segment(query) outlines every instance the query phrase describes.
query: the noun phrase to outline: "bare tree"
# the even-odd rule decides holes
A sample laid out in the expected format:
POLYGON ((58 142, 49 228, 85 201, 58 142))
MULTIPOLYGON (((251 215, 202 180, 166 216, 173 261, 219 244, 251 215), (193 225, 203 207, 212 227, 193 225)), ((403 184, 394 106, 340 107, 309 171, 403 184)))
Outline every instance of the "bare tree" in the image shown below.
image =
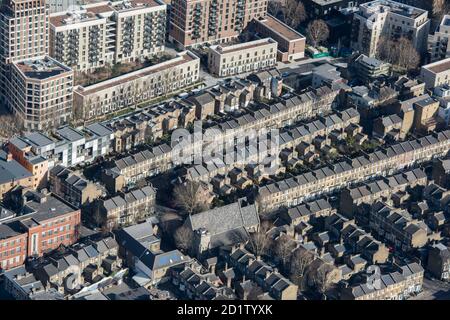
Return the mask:
POLYGON ((250 234, 248 244, 250 250, 256 257, 261 256, 267 253, 270 248, 272 242, 267 233, 271 229, 272 225, 269 221, 263 221, 257 231, 250 234))
POLYGON ((405 70, 409 70, 416 69, 420 62, 420 56, 410 40, 403 37, 399 39, 397 44, 398 52, 398 57, 397 66, 405 70))
POLYGON ((306 20, 307 16, 305 8, 302 2, 301 2, 297 0, 286 0, 285 5, 285 22, 291 27, 295 29, 299 26, 299 24, 306 20))
POLYGON ((323 294, 330 288, 331 284, 330 277, 329 277, 332 267, 324 262, 318 269, 314 270, 312 270, 313 274, 313 281, 315 289, 320 293, 323 294))
POLYGON ((271 15, 276 17, 279 13, 284 14, 283 9, 284 8, 283 5, 282 0, 269 0, 268 5, 268 11, 271 15))
POLYGON ((392 64, 397 70, 402 71, 406 71, 411 70, 417 68, 420 62, 420 56, 410 40, 404 37, 403 37, 398 40, 393 40, 383 37, 379 41, 376 55, 378 59, 385 61, 392 64))
POLYGON ((194 238, 194 234, 192 230, 188 227, 185 225, 183 225, 177 229, 176 230, 174 234, 174 238, 175 246, 180 250, 187 254, 188 254, 192 253, 193 247, 194 238))
POLYGON ((282 235, 274 242, 273 247, 273 252, 274 256, 278 258, 280 262, 281 270, 285 270, 290 267, 289 266, 289 262, 293 253, 293 251, 295 247, 295 242, 291 241, 290 240, 286 235, 282 235))
POLYGON ((209 193, 200 183, 192 181, 188 181, 183 184, 176 185, 173 192, 175 205, 181 209, 182 209, 185 214, 194 214, 208 209, 210 204, 209 197, 209 193))
POLYGON ((306 250, 300 249, 296 249, 293 253, 291 257, 290 264, 290 278, 293 283, 301 287, 303 278, 306 270, 309 265, 313 260, 313 255, 306 250))
POLYGON ((319 45, 328 39, 329 35, 329 29, 325 22, 323 20, 319 19, 313 21, 308 24, 307 31, 307 35, 314 48, 318 45, 319 45))
POLYGON ((20 117, 15 114, 2 114, 4 115, 0 115, 0 138, 8 139, 12 137, 17 135, 21 135, 24 129, 23 122, 20 118, 20 117))

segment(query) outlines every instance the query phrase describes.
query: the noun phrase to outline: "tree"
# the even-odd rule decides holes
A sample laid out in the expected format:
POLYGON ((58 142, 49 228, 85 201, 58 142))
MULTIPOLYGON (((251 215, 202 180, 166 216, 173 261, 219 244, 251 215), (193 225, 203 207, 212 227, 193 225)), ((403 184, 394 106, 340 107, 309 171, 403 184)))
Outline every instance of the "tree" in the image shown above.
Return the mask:
POLYGON ((404 37, 397 40, 392 40, 385 37, 382 37, 379 42, 376 54, 377 58, 393 65, 397 70, 402 71, 408 71, 417 68, 420 62, 420 56, 410 40, 404 37))
POLYGON ((0 138, 4 138, 6 140, 10 139, 12 137, 17 135, 21 135, 24 129, 23 122, 20 118, 20 117, 15 114, 2 114, 4 115, 0 115, 0 138))
POLYGON ((174 234, 174 238, 175 246, 180 250, 187 254, 191 254, 193 249, 194 235, 193 231, 188 227, 185 225, 183 225, 177 229, 176 230, 174 234))
POLYGON ((261 256, 267 253, 269 249, 272 242, 270 238, 268 237, 267 232, 271 229, 272 225, 269 221, 265 221, 260 224, 259 230, 250 234, 248 243, 249 249, 256 257, 261 256))
POLYGON ((290 239, 285 235, 280 235, 276 241, 274 242, 273 249, 273 255, 277 258, 278 258, 280 262, 280 266, 282 270, 285 270, 289 268, 289 262, 291 258, 294 249, 295 243, 296 242, 290 241, 290 239))
POLYGON ((281 0, 269 0, 268 5, 268 11, 271 15, 276 17, 279 13, 280 13, 284 14, 283 9, 283 5, 281 0))
POLYGON ((316 291, 322 294, 323 294, 330 288, 331 284, 330 278, 329 276, 332 269, 332 268, 333 267, 326 263, 323 263, 320 267, 315 270, 311 270, 312 274, 313 273, 312 277, 314 285, 316 291))
POLYGON ((325 22, 323 20, 319 19, 313 21, 308 24, 307 31, 307 35, 314 48, 318 45, 319 45, 328 39, 329 35, 329 29, 325 22))
POLYGON ((286 0, 285 7, 285 22, 291 27, 295 29, 299 26, 299 24, 306 20, 307 16, 305 8, 302 2, 301 2, 297 0, 286 0))
POLYGON ((291 257, 290 264, 290 280, 295 284, 301 287, 303 278, 306 270, 309 265, 313 260, 313 255, 306 250, 300 249, 296 249, 293 253, 291 257))
POLYGON ((420 62, 420 56, 410 40, 403 37, 399 39, 397 44, 398 52, 398 57, 397 66, 405 70, 409 70, 416 69, 420 62))
POLYGON ((173 192, 175 205, 181 209, 184 213, 189 215, 197 213, 208 209, 210 204, 209 193, 200 183, 192 181, 188 181, 183 184, 176 185, 173 192))

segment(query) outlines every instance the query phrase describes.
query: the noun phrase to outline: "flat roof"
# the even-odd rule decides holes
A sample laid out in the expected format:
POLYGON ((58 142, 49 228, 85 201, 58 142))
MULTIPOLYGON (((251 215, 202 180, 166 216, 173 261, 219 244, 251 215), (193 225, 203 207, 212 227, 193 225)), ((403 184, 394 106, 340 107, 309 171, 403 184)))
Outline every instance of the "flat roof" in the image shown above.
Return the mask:
POLYGON ((40 57, 33 59, 24 60, 19 62, 14 63, 17 69, 21 71, 25 77, 33 79, 42 80, 46 79, 60 75, 64 73, 71 72, 70 68, 65 66, 53 59, 47 56, 43 57, 40 57))
POLYGON ((262 20, 258 20, 259 23, 274 31, 290 41, 301 39, 302 39, 306 38, 301 34, 272 16, 271 15, 267 15, 265 19, 262 20))
POLYGON ((127 1, 104 2, 92 4, 89 4, 83 7, 89 12, 96 14, 111 12, 119 12, 130 11, 145 8, 162 6, 166 6, 166 3, 161 3, 155 0, 125 0, 127 1))
POLYGON ((188 51, 186 51, 179 54, 176 58, 154 65, 114 78, 103 81, 96 84, 85 87, 79 86, 75 89, 79 94, 84 96, 126 83, 161 71, 170 68, 198 59, 193 57, 194 55, 188 51))
POLYGON ((441 60, 421 67, 435 73, 439 73, 450 70, 450 58, 448 58, 441 60))
POLYGON ((215 51, 220 54, 226 54, 244 50, 258 47, 263 46, 270 44, 277 44, 277 42, 273 40, 274 39, 268 37, 268 38, 261 39, 249 42, 226 46, 219 45, 213 46, 210 47, 211 50, 215 51))

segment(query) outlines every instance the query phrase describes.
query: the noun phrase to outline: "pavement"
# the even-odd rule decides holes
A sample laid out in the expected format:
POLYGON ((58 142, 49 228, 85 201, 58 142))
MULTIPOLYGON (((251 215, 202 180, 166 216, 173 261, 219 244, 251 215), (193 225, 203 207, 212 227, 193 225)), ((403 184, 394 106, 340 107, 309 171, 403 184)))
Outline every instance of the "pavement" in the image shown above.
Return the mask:
POLYGON ((450 300, 450 283, 445 282, 433 279, 424 278, 423 287, 423 291, 416 296, 408 299, 410 300, 450 300))

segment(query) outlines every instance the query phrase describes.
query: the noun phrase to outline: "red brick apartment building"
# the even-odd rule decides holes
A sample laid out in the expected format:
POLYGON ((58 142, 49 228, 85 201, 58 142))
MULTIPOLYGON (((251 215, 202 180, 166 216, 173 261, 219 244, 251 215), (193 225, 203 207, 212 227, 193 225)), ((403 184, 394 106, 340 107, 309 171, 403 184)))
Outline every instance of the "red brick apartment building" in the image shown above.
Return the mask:
POLYGON ((180 46, 185 47, 203 43, 212 43, 214 44, 223 43, 237 37, 244 28, 255 18, 266 17, 268 0, 172 0, 171 9, 169 38, 180 46))
POLYGON ((27 257, 33 256, 37 257, 57 248, 62 244, 66 246, 73 244, 78 240, 78 230, 81 223, 81 215, 80 210, 74 207, 55 195, 51 194, 46 194, 33 191, 25 191, 20 194, 23 202, 21 211, 22 215, 17 215, 13 212, 0 207, 3 217, 0 214, 0 269, 6 270, 23 264, 27 257))

